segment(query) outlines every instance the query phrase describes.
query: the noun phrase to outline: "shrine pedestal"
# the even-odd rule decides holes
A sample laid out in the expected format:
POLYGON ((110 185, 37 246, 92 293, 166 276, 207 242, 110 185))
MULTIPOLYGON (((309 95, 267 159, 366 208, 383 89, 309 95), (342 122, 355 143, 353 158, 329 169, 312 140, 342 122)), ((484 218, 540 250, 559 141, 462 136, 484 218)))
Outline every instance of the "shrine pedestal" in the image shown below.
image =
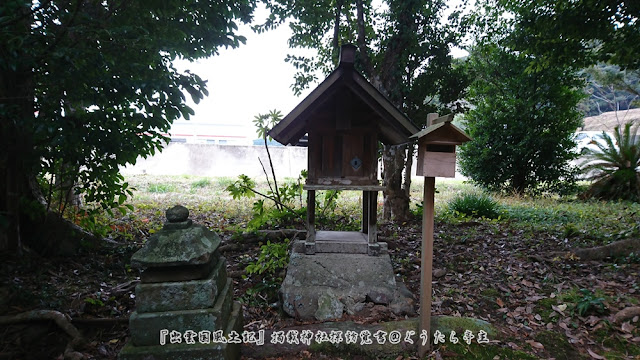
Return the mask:
POLYGON ((395 313, 401 315, 406 314, 411 315, 415 313, 413 295, 403 283, 396 281, 390 257, 386 252, 377 256, 370 256, 365 253, 318 253, 310 255, 304 253, 304 241, 299 241, 294 243, 286 276, 280 289, 284 312, 300 320, 330 320, 342 318, 343 313, 355 314, 363 310, 367 302, 387 306, 395 313))

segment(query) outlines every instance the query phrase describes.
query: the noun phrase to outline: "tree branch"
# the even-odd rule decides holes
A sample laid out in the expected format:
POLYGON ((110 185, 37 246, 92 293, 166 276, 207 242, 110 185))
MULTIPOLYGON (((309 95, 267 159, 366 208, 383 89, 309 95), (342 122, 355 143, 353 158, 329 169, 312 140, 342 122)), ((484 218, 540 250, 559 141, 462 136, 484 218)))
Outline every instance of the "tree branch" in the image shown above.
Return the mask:
POLYGON ((363 0, 356 0, 357 16, 357 31, 358 33, 357 42, 363 64, 366 72, 367 78, 371 80, 373 78, 374 72, 369 53, 369 50, 366 44, 366 31, 364 19, 364 9, 363 0))
POLYGON ((277 184, 277 180, 275 175, 275 171, 273 165, 272 159, 270 153, 267 142, 266 132, 265 132, 263 137, 264 139, 264 143, 272 173, 274 183, 274 187, 275 191, 274 194, 278 200, 277 203, 282 204, 280 195, 279 190, 277 184))
POLYGON ((340 23, 341 13, 343 4, 343 0, 338 0, 336 4, 336 9, 334 23, 334 27, 333 40, 332 42, 334 58, 332 59, 336 65, 337 64, 339 55, 339 43, 340 23))
POLYGON ((238 185, 243 188, 251 191, 256 194, 268 199, 290 211, 293 214, 295 214, 295 210, 282 202, 275 198, 262 193, 254 189, 242 184, 238 185))

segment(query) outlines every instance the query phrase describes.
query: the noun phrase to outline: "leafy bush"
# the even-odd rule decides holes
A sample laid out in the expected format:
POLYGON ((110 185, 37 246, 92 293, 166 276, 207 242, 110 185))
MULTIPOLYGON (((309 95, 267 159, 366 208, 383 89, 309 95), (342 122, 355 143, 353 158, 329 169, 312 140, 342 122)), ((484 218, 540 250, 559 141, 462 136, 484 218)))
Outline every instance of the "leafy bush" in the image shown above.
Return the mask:
POLYGON ((245 269, 248 275, 256 273, 261 274, 265 273, 270 274, 275 274, 277 271, 286 267, 289 261, 289 239, 285 239, 282 243, 273 243, 269 241, 265 244, 261 246, 261 251, 256 261, 249 264, 245 269))
POLYGON ((633 127, 631 122, 625 124, 624 129, 615 126, 614 136, 615 142, 608 136, 604 136, 605 144, 596 144, 598 149, 587 149, 586 160, 582 164, 582 171, 594 182, 584 194, 587 199, 592 197, 607 200, 628 200, 640 202, 640 139, 638 135, 639 124, 633 127))
POLYGON ((498 203, 491 197, 483 193, 468 193, 454 198, 449 204, 449 209, 456 214, 459 214, 470 217, 495 219, 500 217, 502 211, 498 203))
POLYGON ((580 125, 582 117, 575 107, 583 96, 580 89, 582 82, 571 69, 563 67, 546 67, 532 71, 528 71, 532 57, 509 48, 500 36, 507 32, 497 31, 491 35, 496 37, 495 41, 482 42, 473 49, 467 61, 472 79, 466 99, 474 105, 466 114, 464 120, 466 130, 473 140, 459 147, 460 167, 462 173, 484 188, 495 191, 538 194, 545 191, 558 192, 574 181, 572 168, 569 161, 577 157, 571 150, 575 145, 572 138, 576 128, 580 125))

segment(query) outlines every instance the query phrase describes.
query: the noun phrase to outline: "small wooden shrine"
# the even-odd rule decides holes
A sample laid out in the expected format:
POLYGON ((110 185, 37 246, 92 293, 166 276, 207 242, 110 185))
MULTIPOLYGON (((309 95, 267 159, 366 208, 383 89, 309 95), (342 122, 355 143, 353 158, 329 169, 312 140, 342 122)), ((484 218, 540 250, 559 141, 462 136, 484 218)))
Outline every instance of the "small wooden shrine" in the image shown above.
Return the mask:
POLYGON ((297 145, 306 133, 308 137, 308 178, 304 188, 307 192, 307 213, 308 233, 305 245, 305 254, 320 252, 365 253, 376 256, 381 249, 377 241, 377 192, 384 189, 378 181, 377 151, 379 142, 394 145, 408 142, 411 135, 420 130, 382 94, 354 69, 356 50, 355 45, 344 45, 341 49, 339 66, 314 90, 270 131, 269 135, 282 144, 297 145), (354 190, 363 192, 363 216, 361 232, 315 231, 315 194, 316 190, 354 190))

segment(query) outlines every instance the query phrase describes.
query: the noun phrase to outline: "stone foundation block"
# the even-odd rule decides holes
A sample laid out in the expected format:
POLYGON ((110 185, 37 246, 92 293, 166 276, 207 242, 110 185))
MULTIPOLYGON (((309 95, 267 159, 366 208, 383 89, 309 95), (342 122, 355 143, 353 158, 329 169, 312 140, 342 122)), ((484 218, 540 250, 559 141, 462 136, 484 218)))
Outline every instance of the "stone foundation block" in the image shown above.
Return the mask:
MULTIPOLYGON (((216 343, 204 344, 197 342, 194 344, 170 344, 160 345, 157 343, 153 346, 134 346, 131 342, 127 343, 118 356, 118 360, 196 360, 223 359, 227 360, 240 358, 240 344, 228 344, 216 343)), ((242 309, 240 303, 233 303, 228 325, 224 330, 225 336, 234 331, 241 335, 243 328, 242 309)), ((217 329, 208 329, 212 331, 217 329)))
POLYGON ((203 309, 212 308, 215 304, 216 298, 227 282, 225 259, 221 258, 207 279, 176 282, 154 283, 141 283, 137 285, 135 290, 138 313, 144 313, 168 311, 172 311, 177 309, 188 310, 203 309))
POLYGON ((131 334, 132 343, 136 346, 146 346, 159 345, 160 339, 160 331, 166 329, 169 331, 175 330, 180 332, 184 332, 190 330, 197 332, 204 330, 214 331, 225 328, 231 312, 233 302, 232 281, 228 279, 224 289, 220 294, 213 308, 203 309, 170 311, 146 313, 133 312, 130 317, 129 325, 131 334))

